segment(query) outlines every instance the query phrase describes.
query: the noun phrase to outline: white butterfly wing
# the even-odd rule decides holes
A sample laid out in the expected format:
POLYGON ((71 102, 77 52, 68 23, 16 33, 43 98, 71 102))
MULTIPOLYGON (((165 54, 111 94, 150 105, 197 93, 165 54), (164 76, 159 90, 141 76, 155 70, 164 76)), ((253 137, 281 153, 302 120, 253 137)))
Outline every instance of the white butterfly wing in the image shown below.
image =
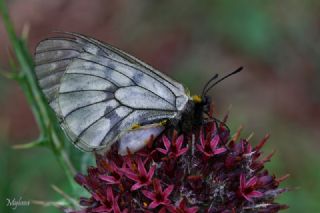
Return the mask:
POLYGON ((120 134, 127 130, 134 124, 156 123, 164 119, 171 119, 179 116, 186 106, 188 98, 182 85, 176 82, 137 59, 111 46, 78 34, 68 33, 68 37, 52 38, 42 41, 37 47, 35 56, 36 68, 36 74, 39 80, 39 84, 53 109, 61 121, 61 125, 74 144, 81 149, 88 151, 95 149, 109 148, 120 134))

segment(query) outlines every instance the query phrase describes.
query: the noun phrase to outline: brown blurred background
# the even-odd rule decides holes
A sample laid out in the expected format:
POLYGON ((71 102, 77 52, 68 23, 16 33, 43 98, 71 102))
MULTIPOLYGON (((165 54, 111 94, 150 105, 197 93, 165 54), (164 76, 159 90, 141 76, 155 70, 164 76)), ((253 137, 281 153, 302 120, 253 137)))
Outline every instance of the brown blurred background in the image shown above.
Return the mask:
MULTIPOLYGON (((35 0, 13 0, 7 1, 17 33, 28 33, 28 45, 32 53, 38 41, 52 34, 53 30, 77 32, 90 36, 114 45, 132 54, 184 84, 193 93, 199 93, 206 82, 214 73, 225 74, 241 66, 245 66, 245 71, 225 81, 211 91, 221 117, 231 105, 230 126, 234 132, 241 123, 245 128, 244 136, 254 130, 256 142, 268 132, 272 136, 265 153, 276 150, 276 154, 268 168, 277 175, 292 174, 286 185, 294 190, 281 196, 279 200, 292 206, 287 212, 320 212, 320 155, 320 30, 320 2, 315 0, 296 1, 198 1, 112 0, 97 0, 93 1, 79 0, 57 0, 53 1, 35 0)), ((63 188, 64 177, 50 152, 40 148, 23 151, 12 150, 10 147, 14 144, 27 142, 36 138, 38 131, 31 112, 21 90, 15 82, 0 78, 0 168, 5 176, 0 184, 3 198, 0 203, 7 197, 21 197, 25 199, 52 200, 59 198, 50 188, 50 184, 58 184, 63 188)), ((0 23, 0 60, 3 68, 8 70, 8 58, 10 46, 1 20, 0 23)), ((54 208, 46 209, 36 206, 15 210, 15 212, 56 212, 54 208)), ((3 212, 11 211, 4 207, 3 212)))

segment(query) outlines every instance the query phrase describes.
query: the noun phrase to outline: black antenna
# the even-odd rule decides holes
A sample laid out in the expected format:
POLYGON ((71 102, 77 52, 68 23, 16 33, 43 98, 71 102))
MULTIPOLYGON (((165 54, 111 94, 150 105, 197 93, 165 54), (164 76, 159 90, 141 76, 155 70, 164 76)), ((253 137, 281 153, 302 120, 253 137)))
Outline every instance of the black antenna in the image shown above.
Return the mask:
POLYGON ((206 95, 213 87, 225 79, 233 75, 238 73, 239 72, 244 68, 242 67, 240 67, 234 71, 231 73, 230 73, 218 80, 209 87, 207 88, 206 89, 203 93, 202 96, 206 95))
POLYGON ((218 78, 218 74, 216 74, 210 79, 209 79, 203 88, 202 93, 202 98, 204 94, 204 92, 209 84, 214 80, 217 78, 218 78))

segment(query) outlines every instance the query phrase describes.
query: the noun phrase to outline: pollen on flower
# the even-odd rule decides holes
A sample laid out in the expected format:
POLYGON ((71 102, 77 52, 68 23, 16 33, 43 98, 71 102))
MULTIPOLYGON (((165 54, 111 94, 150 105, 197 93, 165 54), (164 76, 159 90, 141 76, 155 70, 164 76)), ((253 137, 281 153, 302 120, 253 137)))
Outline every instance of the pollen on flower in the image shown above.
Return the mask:
POLYGON ((265 168, 265 163, 271 160, 272 153, 263 157, 261 150, 269 138, 268 134, 253 146, 248 137, 241 138, 241 128, 232 136, 224 123, 217 123, 213 121, 208 121, 189 132, 177 132, 171 129, 166 130, 161 137, 157 137, 153 142, 149 142, 147 146, 135 153, 124 156, 119 155, 117 146, 113 146, 107 154, 96 156, 96 167, 89 167, 87 175, 78 174, 75 179, 82 186, 92 195, 88 198, 81 198, 80 203, 83 208, 75 212, 166 212, 174 213, 185 212, 191 213, 202 212, 222 213, 235 212, 277 212, 288 207, 274 201, 278 196, 288 189, 279 187, 280 183, 288 178, 288 174, 278 179, 265 168))

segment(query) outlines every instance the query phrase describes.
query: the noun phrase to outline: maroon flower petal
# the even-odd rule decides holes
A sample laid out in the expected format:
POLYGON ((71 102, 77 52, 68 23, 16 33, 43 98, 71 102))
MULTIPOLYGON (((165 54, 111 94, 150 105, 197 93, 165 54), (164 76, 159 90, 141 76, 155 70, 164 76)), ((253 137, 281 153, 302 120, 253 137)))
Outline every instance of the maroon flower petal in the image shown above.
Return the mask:
POLYGON ((220 139, 219 135, 215 135, 211 141, 210 142, 210 146, 212 151, 215 150, 220 140, 220 139))
POLYGON ((98 177, 102 180, 106 181, 108 185, 109 184, 119 184, 120 182, 119 180, 112 176, 105 175, 101 175, 98 177))
POLYGON ((171 145, 171 143, 167 137, 165 136, 163 136, 162 139, 165 146, 166 150, 169 150, 171 145))
POLYGON ((167 197, 170 195, 174 188, 174 185, 171 185, 167 187, 164 191, 164 196, 167 197))
POLYGON ((122 170, 126 176, 130 179, 135 181, 139 181, 139 177, 134 173, 128 169, 124 169, 122 170))
POLYGON ((134 183, 136 184, 132 185, 131 190, 132 191, 134 191, 144 186, 146 184, 134 183))
POLYGON ((188 150, 187 146, 186 148, 182 148, 177 154, 176 157, 178 157, 184 154, 188 151, 188 150))
POLYGON ((258 191, 253 191, 249 193, 248 192, 247 196, 253 198, 258 198, 263 196, 263 193, 258 191))
POLYGON ((196 144, 197 149, 202 152, 204 153, 205 152, 203 146, 202 146, 198 144, 196 144))
POLYGON ((155 193, 156 192, 162 193, 162 188, 160 182, 160 180, 158 179, 154 179, 153 184, 155 193))
POLYGON ((151 167, 147 175, 148 180, 152 181, 151 180, 151 179, 153 176, 156 169, 156 166, 155 165, 151 167))
POLYGON ((241 174, 240 177, 240 190, 244 190, 246 186, 246 179, 244 174, 241 174))
POLYGON ((246 195, 247 194, 242 193, 242 195, 247 201, 252 202, 253 202, 253 199, 250 199, 252 198, 246 195))
POLYGON ((257 182, 257 177, 255 176, 251 178, 246 182, 245 186, 246 184, 246 188, 248 188, 254 186, 257 182))
POLYGON ((222 153, 226 151, 226 148, 219 148, 215 150, 214 149, 214 154, 217 155, 222 153))
POLYGON ((141 159, 142 158, 138 158, 137 162, 138 166, 138 170, 141 176, 146 176, 147 174, 147 172, 141 159))
POLYGON ((177 150, 180 150, 183 142, 184 140, 184 139, 183 135, 181 135, 177 138, 176 143, 177 150))
POLYGON ((108 187, 107 190, 107 196, 108 200, 113 202, 114 198, 113 192, 111 187, 108 187))
POLYGON ((160 204, 160 203, 156 201, 152 201, 149 205, 148 207, 152 209, 153 209, 159 206, 160 204))
POLYGON ((150 192, 146 190, 142 190, 141 192, 148 198, 152 200, 155 200, 156 198, 155 194, 152 192, 150 192))
POLYGON ((163 154, 167 154, 168 152, 169 151, 164 149, 160 148, 155 149, 157 150, 163 154))

